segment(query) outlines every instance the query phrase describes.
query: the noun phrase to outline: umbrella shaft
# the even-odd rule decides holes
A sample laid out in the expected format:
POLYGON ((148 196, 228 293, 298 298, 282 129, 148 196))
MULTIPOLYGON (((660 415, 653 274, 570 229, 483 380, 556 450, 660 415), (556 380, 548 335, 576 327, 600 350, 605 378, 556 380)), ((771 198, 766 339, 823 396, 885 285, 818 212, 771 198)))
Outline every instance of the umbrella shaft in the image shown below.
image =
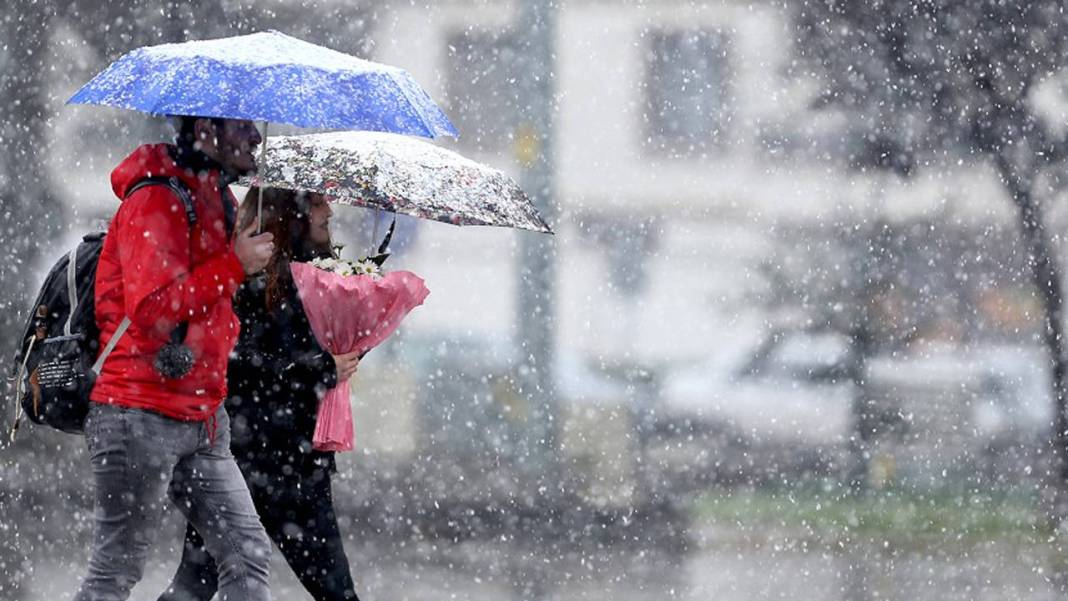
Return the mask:
MULTIPOLYGON (((258 167, 265 167, 266 163, 266 154, 268 139, 268 121, 263 121, 263 131, 261 152, 258 167)), ((263 195, 263 186, 261 181, 258 191, 257 224, 257 234, 262 233, 263 226, 262 219, 263 195)))
POLYGON ((372 238, 371 240, 370 249, 367 256, 371 256, 375 254, 375 246, 377 242, 378 228, 379 224, 380 212, 380 208, 376 207, 374 217, 372 238))

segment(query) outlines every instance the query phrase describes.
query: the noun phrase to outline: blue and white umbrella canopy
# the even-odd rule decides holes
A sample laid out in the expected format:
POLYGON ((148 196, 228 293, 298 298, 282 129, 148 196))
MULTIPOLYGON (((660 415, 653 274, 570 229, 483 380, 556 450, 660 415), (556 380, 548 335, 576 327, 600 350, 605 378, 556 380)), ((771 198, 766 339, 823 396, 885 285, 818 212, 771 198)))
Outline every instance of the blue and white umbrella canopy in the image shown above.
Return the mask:
POLYGON ((358 58, 272 31, 236 37, 143 47, 126 54, 82 87, 67 103, 104 105, 135 110, 157 115, 186 115, 284 123, 300 127, 380 131, 432 137, 447 135, 456 137, 458 132, 442 111, 406 70, 358 58))

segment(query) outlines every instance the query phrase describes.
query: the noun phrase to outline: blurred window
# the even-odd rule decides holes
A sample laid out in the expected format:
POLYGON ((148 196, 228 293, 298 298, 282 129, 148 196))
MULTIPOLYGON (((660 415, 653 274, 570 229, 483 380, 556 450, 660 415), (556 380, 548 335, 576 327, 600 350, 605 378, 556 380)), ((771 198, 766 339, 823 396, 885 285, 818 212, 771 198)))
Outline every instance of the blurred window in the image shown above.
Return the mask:
POLYGON ((516 67, 515 52, 517 36, 510 30, 467 29, 451 33, 447 38, 447 76, 448 114, 460 132, 460 144, 467 148, 485 151, 501 151, 510 149, 521 108, 519 91, 514 74, 516 67))
POLYGON ((671 155, 698 156, 720 150, 725 144, 725 131, 728 120, 728 37, 720 31, 701 29, 651 30, 646 36, 649 45, 646 62, 646 143, 654 152, 671 155))

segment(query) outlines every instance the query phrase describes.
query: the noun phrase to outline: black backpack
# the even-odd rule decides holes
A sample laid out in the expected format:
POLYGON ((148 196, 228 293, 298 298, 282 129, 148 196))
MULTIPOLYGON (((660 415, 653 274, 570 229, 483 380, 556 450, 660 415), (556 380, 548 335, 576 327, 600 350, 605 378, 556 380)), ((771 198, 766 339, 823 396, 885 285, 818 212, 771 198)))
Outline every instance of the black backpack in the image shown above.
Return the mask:
MULTIPOLYGON (((46 425, 68 433, 82 433, 89 406, 89 396, 103 363, 130 324, 126 317, 102 351, 98 353, 99 329, 95 320, 95 275, 105 236, 102 231, 85 236, 80 244, 57 261, 46 277, 27 321, 16 360, 16 416, 10 435, 13 442, 23 413, 34 423, 46 425)), ((196 222, 196 216, 190 192, 178 178, 148 177, 134 184, 127 193, 127 197, 143 187, 153 185, 166 185, 183 201, 191 231, 196 222)))

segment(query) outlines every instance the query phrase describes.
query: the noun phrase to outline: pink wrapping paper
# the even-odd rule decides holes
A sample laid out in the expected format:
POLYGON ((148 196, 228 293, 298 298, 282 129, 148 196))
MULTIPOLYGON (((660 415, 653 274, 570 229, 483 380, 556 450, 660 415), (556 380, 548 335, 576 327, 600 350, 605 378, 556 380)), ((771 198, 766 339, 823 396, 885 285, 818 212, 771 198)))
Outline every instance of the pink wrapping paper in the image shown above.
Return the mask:
MULTIPOLYGON (((366 275, 344 276, 323 270, 306 263, 291 263, 291 272, 310 324, 319 344, 330 353, 336 355, 359 351, 361 355, 384 341, 399 325, 402 319, 413 309, 421 304, 429 293, 423 280, 411 272, 395 270, 380 277, 366 275)), ((328 391, 320 402, 313 440, 313 449, 327 451, 348 451, 354 448, 353 421, 351 411, 349 381, 344 381, 328 391)))

